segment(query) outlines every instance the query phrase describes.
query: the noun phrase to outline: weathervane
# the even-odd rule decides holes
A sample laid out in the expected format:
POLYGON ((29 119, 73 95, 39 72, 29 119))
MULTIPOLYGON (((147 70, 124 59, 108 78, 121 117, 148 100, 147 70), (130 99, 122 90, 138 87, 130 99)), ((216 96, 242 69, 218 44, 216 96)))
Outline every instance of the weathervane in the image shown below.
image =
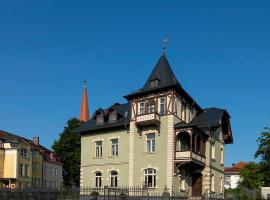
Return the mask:
POLYGON ((162 46, 163 46, 162 50, 163 48, 162 52, 165 56, 166 52, 166 49, 168 45, 168 38, 164 38, 162 41, 162 46))

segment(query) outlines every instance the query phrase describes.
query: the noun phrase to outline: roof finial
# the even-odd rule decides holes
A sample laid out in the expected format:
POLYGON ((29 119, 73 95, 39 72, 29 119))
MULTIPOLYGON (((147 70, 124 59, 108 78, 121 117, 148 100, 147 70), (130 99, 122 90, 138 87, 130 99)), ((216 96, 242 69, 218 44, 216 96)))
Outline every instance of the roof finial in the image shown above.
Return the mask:
POLYGON ((84 80, 84 87, 86 87, 86 80, 84 80))
POLYGON ((166 49, 168 45, 168 39, 166 36, 162 41, 162 46, 163 46, 162 50, 162 54, 165 55, 166 55, 166 49))

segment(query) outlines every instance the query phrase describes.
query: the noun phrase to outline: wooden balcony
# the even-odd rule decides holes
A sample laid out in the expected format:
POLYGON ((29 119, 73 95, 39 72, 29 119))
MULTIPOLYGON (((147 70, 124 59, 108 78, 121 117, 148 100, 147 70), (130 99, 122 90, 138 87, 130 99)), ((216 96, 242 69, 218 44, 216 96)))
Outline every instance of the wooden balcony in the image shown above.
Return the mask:
POLYGON ((153 125, 160 125, 160 115, 157 113, 147 113, 149 114, 138 115, 136 118, 136 123, 138 126, 153 125))
POLYGON ((177 163, 181 163, 194 162, 205 165, 206 164, 206 160, 205 156, 201 155, 200 154, 193 151, 177 151, 175 155, 175 162, 177 163))

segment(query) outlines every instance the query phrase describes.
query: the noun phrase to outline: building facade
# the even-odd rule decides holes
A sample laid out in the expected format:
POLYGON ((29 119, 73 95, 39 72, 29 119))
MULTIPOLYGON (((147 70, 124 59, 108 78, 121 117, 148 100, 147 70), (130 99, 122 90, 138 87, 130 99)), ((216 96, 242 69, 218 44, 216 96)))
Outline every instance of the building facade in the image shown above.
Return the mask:
POLYGON ((108 186, 112 187, 129 186, 146 186, 154 191, 162 192, 166 186, 169 192, 185 191, 191 196, 199 196, 206 193, 224 194, 224 156, 225 144, 232 143, 233 139, 230 124, 230 117, 227 111, 223 109, 214 108, 202 109, 195 101, 182 87, 176 78, 167 60, 166 56, 162 55, 143 87, 138 91, 125 96, 128 102, 124 104, 115 104, 106 109, 99 108, 94 114, 92 118, 81 126, 79 130, 81 135, 81 187, 97 187, 108 186))
POLYGON ((40 188, 44 187, 43 181, 51 177, 44 173, 44 166, 48 163, 53 163, 58 170, 58 175, 52 175, 54 179, 58 180, 57 184, 52 184, 52 188, 59 187, 62 181, 62 164, 59 160, 57 156, 53 152, 39 144, 39 138, 37 137, 33 138, 33 140, 29 140, 25 138, 4 131, 0 131, 0 187, 17 188, 26 188, 30 187, 35 188, 40 188))

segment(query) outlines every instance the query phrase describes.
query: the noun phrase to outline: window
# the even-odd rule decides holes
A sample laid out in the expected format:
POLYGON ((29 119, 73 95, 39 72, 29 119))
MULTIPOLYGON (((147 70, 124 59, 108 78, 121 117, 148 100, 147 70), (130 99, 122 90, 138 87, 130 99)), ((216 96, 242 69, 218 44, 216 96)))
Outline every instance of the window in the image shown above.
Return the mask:
POLYGON ((164 115, 165 113, 165 97, 161 97, 160 100, 160 115, 164 115))
POLYGON ((44 174, 48 173, 47 172, 47 166, 44 166, 44 174))
POLYGON ((34 158, 35 157, 39 155, 38 152, 39 151, 33 150, 32 154, 34 158))
POLYGON ((109 122, 113 122, 117 121, 117 113, 114 111, 110 113, 109 116, 109 122))
POLYGON ((225 164, 224 163, 224 152, 222 147, 221 149, 221 165, 225 164))
POLYGON ((57 175, 58 173, 57 168, 55 168, 54 171, 54 175, 57 175))
POLYGON ((37 171, 37 167, 38 163, 36 162, 34 162, 33 167, 33 171, 37 171))
POLYGON ((23 176, 23 164, 20 164, 19 173, 20 176, 23 176))
POLYGON ((219 191, 220 189, 220 194, 224 193, 223 192, 224 182, 223 181, 223 177, 220 177, 220 186, 219 191))
POLYGON ((111 142, 111 156, 118 156, 118 139, 112 139, 111 142))
POLYGON ((148 111, 147 109, 148 113, 154 113, 155 111, 155 101, 153 100, 149 100, 147 104, 148 111))
POLYGON ((111 174, 111 187, 115 187, 114 188, 118 187, 118 172, 116 171, 112 171, 111 174))
POLYGON ((96 172, 95 175, 95 186, 98 188, 102 187, 102 173, 100 172, 96 172))
POLYGON ((27 158, 28 156, 27 150, 25 149, 21 149, 21 157, 27 158))
POLYGON ((214 159, 215 161, 215 143, 212 143, 211 152, 213 161, 214 159))
POLYGON ((96 146, 96 156, 97 158, 101 158, 102 156, 102 141, 97 141, 95 142, 96 146))
POLYGON ((211 191, 214 192, 215 190, 215 179, 214 174, 212 174, 211 179, 211 191))
POLYGON ((44 185, 45 189, 47 186, 47 182, 48 181, 44 180, 44 185))
POLYGON ((186 106, 182 101, 181 108, 181 119, 184 121, 186 121, 186 106))
POLYGON ((151 153, 155 152, 155 133, 149 133, 151 134, 147 134, 147 152, 151 153))
POLYGON ((158 86, 159 82, 159 80, 157 79, 153 80, 150 82, 151 89, 152 88, 154 88, 158 86))
POLYGON ((50 188, 54 187, 53 186, 53 182, 51 180, 50 182, 50 188))
POLYGON ((103 124, 104 122, 104 115, 102 113, 98 115, 97 118, 97 124, 103 124))
POLYGON ((146 186, 150 188, 152 188, 156 187, 156 170, 154 169, 148 168, 150 169, 146 169, 144 172, 144 174, 145 180, 144 178, 145 183, 145 187, 146 186))
POLYGON ((145 114, 145 102, 140 102, 139 105, 139 115, 141 115, 145 114))
POLYGON ((25 165, 24 174, 24 176, 28 176, 28 165, 25 165))

